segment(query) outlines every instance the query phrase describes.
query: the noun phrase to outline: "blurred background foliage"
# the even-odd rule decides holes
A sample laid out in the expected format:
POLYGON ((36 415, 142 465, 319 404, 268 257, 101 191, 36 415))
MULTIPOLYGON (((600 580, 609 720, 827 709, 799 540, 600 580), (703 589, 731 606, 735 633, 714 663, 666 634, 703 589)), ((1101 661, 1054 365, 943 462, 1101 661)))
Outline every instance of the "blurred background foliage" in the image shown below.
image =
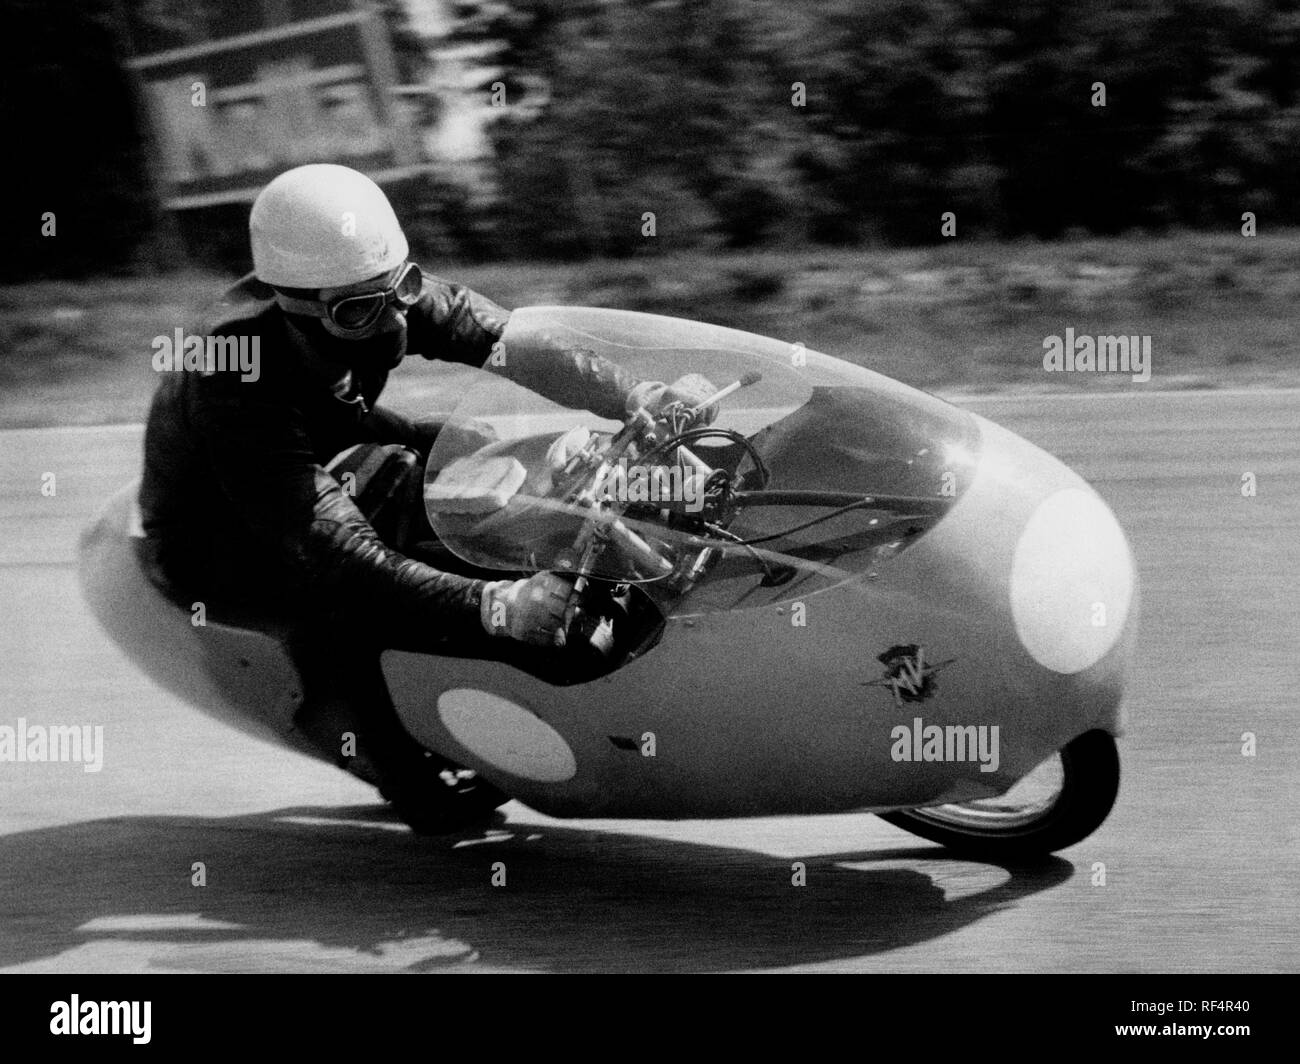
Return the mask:
POLYGON ((1072 232, 1103 234, 1178 226, 1238 228, 1245 209, 1267 215, 1272 225, 1300 222, 1300 102, 1297 98, 1300 18, 1296 3, 1252 0, 1100 0, 1078 5, 1048 0, 833 0, 798 6, 783 0, 522 0, 460 3, 458 34, 491 46, 510 105, 490 128, 500 195, 492 210, 497 245, 519 255, 624 255, 655 249, 879 243, 915 245, 940 242, 940 214, 954 211, 963 236, 1052 238, 1072 232), (656 212, 659 236, 653 244, 640 238, 641 212, 656 212), (806 107, 790 103, 796 81, 806 87, 806 107), (1097 81, 1105 86, 1105 106, 1092 105, 1097 81))
MULTIPOLYGON (((505 106, 489 114, 490 157, 483 177, 469 184, 440 176, 409 181, 390 190, 419 250, 462 259, 623 257, 685 251, 939 243, 941 213, 953 211, 961 237, 1052 237, 1192 227, 1235 230, 1248 209, 1275 226, 1300 223, 1300 102, 1297 98, 1300 17, 1295 0, 1093 0, 1085 6, 1044 0, 832 0, 799 6, 785 0, 471 0, 449 3, 448 46, 477 46, 484 100, 498 81, 505 86, 505 106), (642 236, 643 212, 656 214, 656 239, 642 236), (791 105, 795 82, 806 87, 806 106, 791 105), (1096 81, 1105 85, 1105 106, 1092 105, 1096 81)), ((245 205, 186 212, 182 225, 158 208, 142 119, 121 65, 123 4, 153 25, 161 43, 184 42, 197 5, 179 0, 5 0, 9 35, 3 122, 15 143, 41 146, 16 169, 29 186, 23 203, 59 202, 66 218, 56 257, 31 224, 22 225, 18 253, 5 256, 6 279, 165 269, 187 260, 230 268, 246 264, 245 205)), ((407 23, 407 9, 391 0, 384 5, 404 79, 415 80, 433 56, 407 23)))
MULTIPOLYGON (((1151 334, 1166 388, 1300 382, 1293 341, 1300 326, 1300 102, 1297 98, 1300 15, 1297 0, 1092 0, 1086 5, 1040 0, 533 0, 383 0, 401 82, 433 88, 419 100, 429 119, 475 107, 483 121, 478 157, 434 162, 429 175, 386 186, 421 262, 510 306, 550 303, 609 306, 697 318, 799 341, 927 388, 1065 387, 1041 374, 1042 338, 1072 324, 1091 333, 1151 334), (1242 238, 1242 213, 1258 215, 1259 238, 1242 238), (958 240, 940 235, 945 211, 956 213, 958 240), (644 212, 656 215, 656 237, 642 236, 644 212), (1093 106, 1094 82, 1105 83, 1106 107, 1093 106), (806 106, 791 105, 796 81, 806 88, 806 106), (504 107, 488 106, 495 85, 504 88, 504 107)), ((0 426, 141 419, 156 381, 148 360, 151 338, 180 326, 234 274, 249 269, 246 202, 169 213, 161 208, 159 162, 124 58, 195 42, 243 0, 1 0, 8 30, 0 108, 20 224, 3 260, 0 294, 0 426), (58 240, 40 236, 40 215, 57 211, 58 240), (128 15, 148 40, 126 40, 128 15)), ((347 8, 353 0, 262 0, 302 17, 347 8)))

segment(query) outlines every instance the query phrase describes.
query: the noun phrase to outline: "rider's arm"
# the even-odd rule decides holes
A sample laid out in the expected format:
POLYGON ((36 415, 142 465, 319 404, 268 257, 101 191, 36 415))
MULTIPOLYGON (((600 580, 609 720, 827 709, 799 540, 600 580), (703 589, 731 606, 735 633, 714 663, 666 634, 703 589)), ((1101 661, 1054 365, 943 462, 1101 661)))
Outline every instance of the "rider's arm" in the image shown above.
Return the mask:
MULTIPOLYGON (((509 312, 467 287, 435 277, 426 277, 422 296, 408 314, 408 350, 430 359, 452 361, 479 367, 486 364, 509 319, 509 312)), ((623 420, 628 394, 641 380, 612 362, 589 350, 556 343, 547 348, 531 347, 529 358, 520 364, 509 364, 509 350, 500 351, 505 360, 505 373, 512 380, 572 409, 587 409, 601 417, 623 420)))
POLYGON ((408 331, 407 350, 426 358, 461 363, 480 368, 486 361, 509 320, 509 312, 492 301, 465 286, 433 276, 425 276, 422 295, 406 316, 408 331))
POLYGON ((388 548, 338 483, 318 464, 298 411, 271 391, 238 383, 234 375, 218 374, 202 383, 189 411, 191 426, 205 445, 220 488, 265 550, 275 553, 297 577, 316 592, 364 612, 366 620, 395 631, 424 633, 438 641, 478 630, 484 582, 439 571, 388 548))
POLYGON ((376 406, 369 411, 362 420, 361 427, 367 441, 386 444, 397 443, 415 450, 423 458, 427 458, 429 450, 441 427, 441 421, 437 419, 426 419, 414 420, 387 408, 376 406))

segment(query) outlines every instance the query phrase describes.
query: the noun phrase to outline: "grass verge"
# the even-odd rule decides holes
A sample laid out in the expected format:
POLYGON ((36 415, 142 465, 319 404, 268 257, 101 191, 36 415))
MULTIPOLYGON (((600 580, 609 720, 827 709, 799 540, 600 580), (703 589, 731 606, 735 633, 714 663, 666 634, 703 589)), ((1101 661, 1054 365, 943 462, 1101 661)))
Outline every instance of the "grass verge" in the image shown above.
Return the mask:
MULTIPOLYGON (((1300 238, 1291 233, 1257 237, 1197 234, 1041 243, 954 243, 928 249, 771 252, 726 255, 644 256, 626 261, 578 263, 426 264, 432 272, 462 281, 509 307, 552 303, 625 308, 709 321, 796 342, 864 365, 916 386, 948 394, 1010 390, 1086 390, 1298 386, 1300 377, 1295 338, 1300 320, 1300 238), (1043 340, 1069 327, 1079 335, 1150 335, 1153 367, 1150 383, 1138 384, 1121 374, 1054 374, 1043 371, 1043 340)), ((0 428, 142 421, 156 378, 150 366, 153 338, 187 326, 195 310, 219 293, 228 279, 198 272, 162 276, 0 286, 0 428)))

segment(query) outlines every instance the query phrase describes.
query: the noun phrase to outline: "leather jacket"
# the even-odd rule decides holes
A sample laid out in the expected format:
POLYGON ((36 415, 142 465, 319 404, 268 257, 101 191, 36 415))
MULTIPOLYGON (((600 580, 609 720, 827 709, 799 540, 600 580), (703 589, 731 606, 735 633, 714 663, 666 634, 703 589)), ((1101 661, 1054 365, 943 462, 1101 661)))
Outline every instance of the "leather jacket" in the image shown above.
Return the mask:
MULTIPOLYGON (((154 566, 173 592, 199 601, 292 595, 301 609, 329 609, 374 632, 418 632, 432 642, 480 631, 479 610, 483 581, 443 572, 404 556, 382 542, 352 500, 323 468, 333 456, 357 442, 402 443, 427 453, 429 429, 375 405, 388 377, 387 368, 354 369, 351 398, 343 399, 307 367, 268 288, 247 277, 227 294, 216 316, 195 334, 256 339, 259 365, 256 380, 231 368, 208 373, 178 369, 163 373, 148 416, 139 504, 154 566)), ((407 312, 407 352, 480 367, 505 328, 509 312, 462 285, 427 276, 420 300, 407 312)), ((569 407, 581 406, 605 417, 622 417, 624 400, 637 379, 593 353, 557 347, 544 377, 524 382, 569 407)))

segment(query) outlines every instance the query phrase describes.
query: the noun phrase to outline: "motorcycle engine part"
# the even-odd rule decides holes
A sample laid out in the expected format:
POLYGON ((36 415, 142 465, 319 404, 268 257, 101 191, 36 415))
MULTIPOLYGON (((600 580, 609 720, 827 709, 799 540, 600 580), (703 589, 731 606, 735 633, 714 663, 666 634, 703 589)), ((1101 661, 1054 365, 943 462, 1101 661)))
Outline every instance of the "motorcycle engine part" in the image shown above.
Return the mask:
POLYGON ((586 447, 591 437, 591 431, 582 425, 573 428, 555 440, 547 451, 546 460, 548 467, 553 470, 562 469, 573 456, 586 447))

